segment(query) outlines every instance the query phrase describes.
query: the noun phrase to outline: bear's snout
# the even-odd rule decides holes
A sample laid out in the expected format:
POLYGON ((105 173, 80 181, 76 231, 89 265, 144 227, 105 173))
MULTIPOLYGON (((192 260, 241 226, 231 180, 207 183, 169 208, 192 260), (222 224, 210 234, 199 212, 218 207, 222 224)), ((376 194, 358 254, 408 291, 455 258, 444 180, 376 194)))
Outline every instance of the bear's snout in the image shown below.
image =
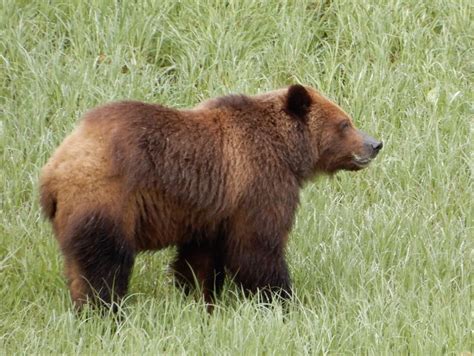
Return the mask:
POLYGON ((373 157, 375 157, 383 147, 383 142, 381 141, 370 144, 372 145, 373 157))
POLYGON ((360 139, 360 149, 352 154, 352 165, 356 167, 351 167, 351 169, 358 170, 367 167, 372 160, 377 156, 379 152, 383 147, 383 142, 379 141, 367 134, 357 129, 360 139))
POLYGON ((379 152, 383 147, 383 142, 379 141, 367 134, 361 131, 359 131, 363 138, 363 144, 365 148, 365 149, 369 154, 370 158, 375 158, 379 152))

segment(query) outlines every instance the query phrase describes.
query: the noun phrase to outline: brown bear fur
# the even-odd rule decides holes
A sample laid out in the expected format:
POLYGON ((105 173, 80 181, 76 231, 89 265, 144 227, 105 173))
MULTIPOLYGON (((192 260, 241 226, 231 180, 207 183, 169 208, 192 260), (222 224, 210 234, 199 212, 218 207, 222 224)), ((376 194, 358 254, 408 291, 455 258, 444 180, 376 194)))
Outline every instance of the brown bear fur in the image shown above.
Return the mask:
POLYGON ((355 129, 348 115, 335 104, 311 88, 295 85, 258 96, 230 96, 209 100, 190 110, 178 110, 158 105, 131 101, 107 104, 88 112, 74 132, 66 138, 42 170, 41 179, 41 204, 46 215, 52 222, 54 231, 64 255, 66 272, 73 301, 80 307, 88 298, 98 297, 105 302, 122 297, 126 292, 135 255, 141 251, 156 250, 173 245, 178 246, 178 254, 173 266, 178 284, 189 287, 195 280, 202 286, 206 302, 221 289, 226 271, 247 291, 276 291, 285 296, 291 295, 290 280, 284 256, 286 242, 294 220, 302 184, 316 174, 341 170, 357 170, 366 166, 381 147, 379 143, 355 129))

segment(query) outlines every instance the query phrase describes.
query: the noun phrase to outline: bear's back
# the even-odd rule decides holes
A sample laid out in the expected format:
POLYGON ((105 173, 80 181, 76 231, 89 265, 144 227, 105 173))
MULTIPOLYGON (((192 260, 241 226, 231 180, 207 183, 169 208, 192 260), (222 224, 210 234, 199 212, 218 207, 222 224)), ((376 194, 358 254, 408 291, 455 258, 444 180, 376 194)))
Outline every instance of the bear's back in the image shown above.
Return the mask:
MULTIPOLYGON (((234 208, 245 190, 251 176, 245 152, 245 144, 239 137, 236 127, 229 125, 229 113, 218 110, 181 111, 157 105, 131 101, 107 104, 94 109, 87 113, 73 132, 64 140, 43 169, 41 177, 42 197, 54 196, 57 205, 74 211, 84 206, 104 206, 108 209, 117 209, 130 201, 130 194, 156 194, 155 199, 167 200, 187 210, 210 216, 226 213, 234 208)), ((43 206, 51 206, 50 199, 42 199, 43 206)))

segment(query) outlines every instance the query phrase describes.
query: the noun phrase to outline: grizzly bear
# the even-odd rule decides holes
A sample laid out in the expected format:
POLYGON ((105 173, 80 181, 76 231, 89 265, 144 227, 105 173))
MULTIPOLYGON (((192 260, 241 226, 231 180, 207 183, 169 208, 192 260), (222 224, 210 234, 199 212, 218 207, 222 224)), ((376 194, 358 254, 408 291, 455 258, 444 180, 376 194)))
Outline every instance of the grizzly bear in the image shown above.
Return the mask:
POLYGON ((222 288, 226 272, 247 292, 261 291, 267 298, 291 296, 290 278, 285 258, 285 248, 299 202, 299 193, 304 183, 316 175, 344 170, 356 171, 366 167, 382 148, 382 143, 356 129, 350 118, 341 108, 314 89, 299 84, 256 96, 233 95, 209 100, 191 109, 179 110, 158 105, 131 101, 113 103, 98 107, 87 113, 73 133, 65 139, 42 170, 40 182, 40 200, 43 211, 50 221, 64 257, 66 274, 72 299, 79 308, 88 300, 110 304, 126 294, 135 257, 140 252, 177 246, 177 257, 172 266, 178 284, 188 289, 196 283, 202 289, 205 301, 209 304, 222 288))

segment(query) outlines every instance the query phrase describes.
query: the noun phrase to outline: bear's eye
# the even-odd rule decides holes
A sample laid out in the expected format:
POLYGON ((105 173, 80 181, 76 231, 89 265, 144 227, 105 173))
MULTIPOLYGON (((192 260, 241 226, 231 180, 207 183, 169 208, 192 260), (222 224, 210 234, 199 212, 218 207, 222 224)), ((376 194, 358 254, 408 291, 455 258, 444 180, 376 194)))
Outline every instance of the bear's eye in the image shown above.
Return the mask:
POLYGON ((339 125, 339 126, 341 130, 341 131, 345 131, 347 129, 351 127, 349 126, 351 126, 349 121, 347 120, 342 121, 339 125))

